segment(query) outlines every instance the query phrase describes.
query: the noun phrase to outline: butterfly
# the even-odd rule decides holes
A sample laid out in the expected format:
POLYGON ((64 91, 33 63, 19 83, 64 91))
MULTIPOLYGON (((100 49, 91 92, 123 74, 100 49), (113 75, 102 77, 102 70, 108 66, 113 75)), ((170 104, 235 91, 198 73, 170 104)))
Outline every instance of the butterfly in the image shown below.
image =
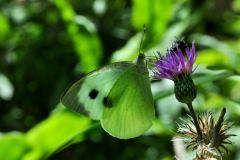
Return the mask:
POLYGON ((102 128, 112 136, 121 139, 127 139, 136 137, 141 135, 151 127, 155 114, 153 98, 150 86, 149 73, 145 61, 145 55, 139 51, 139 54, 136 62, 117 62, 106 66, 90 73, 73 84, 64 94, 61 99, 62 104, 71 110, 88 116, 95 120, 100 120, 102 128))

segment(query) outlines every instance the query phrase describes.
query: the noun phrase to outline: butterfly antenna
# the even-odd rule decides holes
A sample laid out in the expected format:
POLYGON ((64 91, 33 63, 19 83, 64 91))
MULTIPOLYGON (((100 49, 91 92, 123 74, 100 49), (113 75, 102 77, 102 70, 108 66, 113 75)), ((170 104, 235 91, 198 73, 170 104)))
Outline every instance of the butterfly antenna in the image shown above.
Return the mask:
POLYGON ((144 23, 143 27, 143 30, 141 39, 139 49, 139 54, 141 54, 141 51, 144 38, 146 30, 146 25, 144 23))

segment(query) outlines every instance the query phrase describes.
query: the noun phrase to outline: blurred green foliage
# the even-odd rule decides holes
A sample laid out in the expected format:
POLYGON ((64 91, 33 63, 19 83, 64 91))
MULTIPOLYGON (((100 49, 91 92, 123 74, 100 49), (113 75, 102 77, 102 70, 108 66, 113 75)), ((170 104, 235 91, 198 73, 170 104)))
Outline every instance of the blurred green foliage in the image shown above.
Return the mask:
MULTIPOLYGON (((159 49, 163 54, 177 37, 183 37, 189 42, 195 40, 199 57, 197 62, 198 66, 193 76, 198 89, 198 95, 193 106, 200 112, 211 111, 217 115, 222 107, 226 105, 228 121, 234 122, 233 133, 238 134, 240 130, 240 80, 239 76, 240 70, 240 0, 204 0, 200 1, 182 0, 134 0, 130 1, 118 0, 113 1, 107 0, 51 0, 47 1, 29 0, 19 0, 11 1, 1 0, 0 6, 0 132, 0 159, 8 160, 67 159, 147 159, 152 160, 161 159, 168 160, 173 159, 175 154, 171 140, 176 136, 176 124, 180 117, 186 117, 187 113, 185 106, 177 102, 172 91, 173 84, 169 81, 164 80, 151 83, 156 106, 157 116, 153 126, 146 134, 140 137, 128 140, 119 140, 112 137, 103 132, 98 123, 87 118, 67 111, 59 103, 59 99, 64 91, 73 81, 78 79, 88 72, 111 62, 126 60, 134 60, 138 53, 140 37, 143 24, 147 26, 146 38, 143 44, 143 50, 150 56, 159 49)), ((229 145, 230 153, 226 154, 225 159, 240 159, 240 139, 238 135, 233 139, 233 146, 229 145)), ((193 154, 189 151, 186 155, 187 160, 193 154)))

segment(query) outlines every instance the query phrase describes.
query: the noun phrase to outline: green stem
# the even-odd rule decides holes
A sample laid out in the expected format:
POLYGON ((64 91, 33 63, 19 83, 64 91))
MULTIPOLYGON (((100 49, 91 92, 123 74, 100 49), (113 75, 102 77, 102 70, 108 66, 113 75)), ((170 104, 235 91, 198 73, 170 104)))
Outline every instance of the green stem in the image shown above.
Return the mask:
POLYGON ((192 103, 188 103, 187 105, 189 109, 192 119, 193 117, 194 124, 196 128, 198 136, 199 136, 199 139, 201 142, 202 138, 202 132, 199 125, 198 120, 196 116, 195 112, 193 108, 192 103))

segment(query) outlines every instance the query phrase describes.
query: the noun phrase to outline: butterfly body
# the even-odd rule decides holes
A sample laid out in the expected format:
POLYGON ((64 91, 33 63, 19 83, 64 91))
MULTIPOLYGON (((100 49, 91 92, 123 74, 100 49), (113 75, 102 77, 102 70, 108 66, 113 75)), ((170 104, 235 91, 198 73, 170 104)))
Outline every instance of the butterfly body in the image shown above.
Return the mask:
POLYGON ((132 138, 140 135, 146 131, 151 126, 151 122, 154 117, 154 113, 153 100, 151 92, 148 71, 144 61, 144 55, 140 54, 137 59, 136 63, 126 62, 117 62, 104 67, 89 74, 84 77, 71 86, 63 96, 61 102, 68 108, 73 111, 87 115, 96 120, 100 120, 103 128, 112 136, 123 139, 132 138))

